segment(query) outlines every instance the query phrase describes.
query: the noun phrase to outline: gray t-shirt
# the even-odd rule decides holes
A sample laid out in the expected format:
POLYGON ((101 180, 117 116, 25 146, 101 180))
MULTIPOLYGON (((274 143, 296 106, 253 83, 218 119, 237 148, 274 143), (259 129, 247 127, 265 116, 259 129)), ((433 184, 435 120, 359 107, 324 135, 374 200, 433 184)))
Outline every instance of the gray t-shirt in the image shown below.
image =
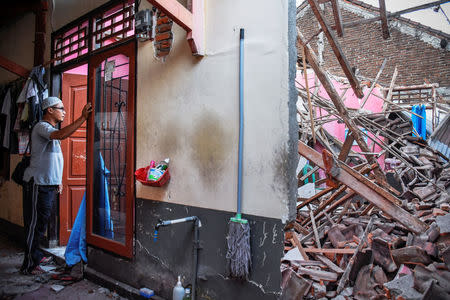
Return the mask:
POLYGON ((50 139, 50 134, 53 132, 58 130, 49 123, 44 121, 40 121, 33 127, 31 138, 31 158, 30 165, 26 170, 24 174, 24 181, 28 182, 34 176, 34 183, 38 185, 57 185, 61 184, 64 161, 59 140, 54 140, 50 139))

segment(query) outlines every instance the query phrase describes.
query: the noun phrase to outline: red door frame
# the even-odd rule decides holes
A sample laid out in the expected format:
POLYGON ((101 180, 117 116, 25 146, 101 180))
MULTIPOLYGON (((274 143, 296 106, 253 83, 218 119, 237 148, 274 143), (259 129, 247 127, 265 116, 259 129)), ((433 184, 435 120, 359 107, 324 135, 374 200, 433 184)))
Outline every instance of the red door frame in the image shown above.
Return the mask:
POLYGON ((93 224, 92 220, 93 214, 93 184, 94 180, 93 176, 93 155, 92 157, 94 142, 94 113, 91 114, 88 122, 87 139, 87 179, 86 194, 87 198, 86 225, 86 237, 87 243, 129 258, 133 257, 134 218, 135 190, 134 170, 135 152, 135 135, 134 131, 135 125, 135 76, 136 65, 135 61, 136 49, 135 41, 125 44, 90 57, 89 62, 88 76, 89 86, 89 98, 95 111, 95 79, 95 68, 99 66, 103 60, 113 55, 123 54, 129 57, 129 69, 127 123, 127 145, 126 158, 127 162, 126 179, 126 231, 125 244, 97 235, 93 233, 93 224))

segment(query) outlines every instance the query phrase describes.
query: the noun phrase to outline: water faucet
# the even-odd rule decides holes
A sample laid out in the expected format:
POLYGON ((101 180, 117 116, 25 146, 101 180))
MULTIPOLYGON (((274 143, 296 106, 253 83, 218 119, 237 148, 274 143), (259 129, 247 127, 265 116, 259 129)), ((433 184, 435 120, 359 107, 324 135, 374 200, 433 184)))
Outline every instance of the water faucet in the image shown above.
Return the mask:
POLYGON ((196 300, 196 286, 197 282, 198 264, 198 252, 201 247, 199 237, 199 229, 202 225, 200 219, 196 216, 192 216, 173 220, 168 220, 162 221, 164 220, 159 219, 157 224, 155 225, 154 238, 155 243, 157 241, 159 227, 163 227, 179 223, 190 222, 190 221, 194 222, 194 238, 193 243, 195 251, 194 252, 194 272, 193 270, 194 276, 192 286, 192 300, 196 300))
POLYGON ((157 224, 155 225, 154 236, 154 241, 156 242, 158 237, 158 233, 159 227, 163 227, 174 224, 186 222, 193 221, 198 228, 202 227, 201 226, 201 223, 199 218, 196 216, 189 216, 191 217, 187 217, 173 220, 165 220, 159 219, 157 224))

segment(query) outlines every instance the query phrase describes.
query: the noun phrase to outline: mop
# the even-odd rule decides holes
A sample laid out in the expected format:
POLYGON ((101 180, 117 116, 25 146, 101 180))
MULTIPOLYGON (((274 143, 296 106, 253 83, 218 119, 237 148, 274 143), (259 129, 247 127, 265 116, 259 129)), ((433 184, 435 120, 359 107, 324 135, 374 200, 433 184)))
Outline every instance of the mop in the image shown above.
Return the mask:
POLYGON ((240 40, 239 44, 240 48, 239 59, 239 143, 238 166, 238 180, 237 203, 237 212, 235 216, 230 219, 229 226, 229 230, 227 238, 227 244, 228 248, 226 257, 228 261, 230 276, 238 279, 247 280, 250 272, 251 264, 250 235, 250 227, 248 221, 241 217, 242 191, 242 167, 243 145, 243 91, 243 53, 244 29, 240 28, 240 40))

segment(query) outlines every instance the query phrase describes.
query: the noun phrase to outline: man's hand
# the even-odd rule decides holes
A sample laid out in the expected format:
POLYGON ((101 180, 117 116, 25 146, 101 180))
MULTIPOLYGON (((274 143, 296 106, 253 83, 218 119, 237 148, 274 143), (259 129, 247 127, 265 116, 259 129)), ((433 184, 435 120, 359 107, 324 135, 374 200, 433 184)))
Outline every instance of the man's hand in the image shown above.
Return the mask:
POLYGON ((57 189, 57 193, 61 194, 63 190, 63 186, 64 185, 60 184, 57 189))
POLYGON ((74 133, 88 118, 91 112, 93 111, 91 103, 87 103, 84 107, 82 111, 82 115, 72 123, 63 128, 59 129, 61 130, 53 131, 50 135, 50 139, 54 140, 52 139, 62 140, 68 137, 74 133))
POLYGON ((89 101, 84 107, 82 111, 82 116, 87 120, 89 116, 92 111, 92 105, 89 101))

